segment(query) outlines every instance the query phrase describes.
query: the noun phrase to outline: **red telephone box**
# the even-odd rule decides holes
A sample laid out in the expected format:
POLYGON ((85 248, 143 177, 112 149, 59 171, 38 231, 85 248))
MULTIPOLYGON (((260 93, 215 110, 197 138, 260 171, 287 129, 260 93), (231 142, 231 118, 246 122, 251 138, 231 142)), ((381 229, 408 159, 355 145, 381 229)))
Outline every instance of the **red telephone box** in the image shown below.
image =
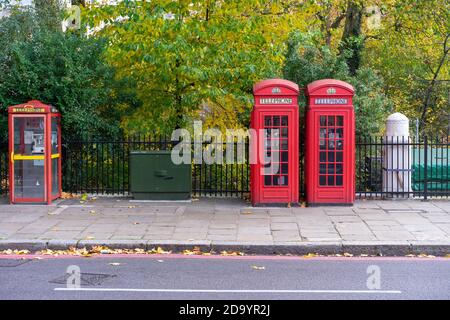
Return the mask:
POLYGON ((298 155, 299 135, 298 100, 299 88, 295 83, 281 79, 268 79, 255 84, 253 90, 255 103, 251 116, 251 128, 254 133, 251 143, 252 147, 251 179, 250 184, 252 205, 298 203, 298 155))
POLYGON ((352 101, 354 90, 350 84, 339 80, 329 79, 325 79, 312 82, 307 87, 306 93, 307 99, 306 122, 306 173, 306 197, 309 205, 320 204, 353 204, 355 195, 355 123, 354 110, 352 101))
POLYGON ((10 164, 9 169, 10 203, 49 203, 61 195, 61 137, 60 114, 55 108, 38 101, 34 100, 23 104, 8 107, 9 135, 9 144, 10 164))

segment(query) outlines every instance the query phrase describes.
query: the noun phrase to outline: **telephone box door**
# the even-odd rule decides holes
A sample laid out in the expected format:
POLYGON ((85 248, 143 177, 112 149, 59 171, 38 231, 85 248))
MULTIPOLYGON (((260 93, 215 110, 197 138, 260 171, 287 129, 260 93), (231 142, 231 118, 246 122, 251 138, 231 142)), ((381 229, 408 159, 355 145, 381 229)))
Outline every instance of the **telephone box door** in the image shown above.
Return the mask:
POLYGON ((46 173, 46 168, 45 157, 46 147, 45 134, 46 132, 44 115, 13 115, 10 119, 10 141, 13 148, 10 155, 11 163, 10 170, 11 178, 11 198, 16 202, 46 202, 46 185, 45 181, 46 173))
POLYGON ((289 202, 290 196, 289 187, 291 182, 289 180, 289 167, 293 168, 295 164, 288 165, 291 162, 289 154, 289 118, 294 118, 286 112, 285 113, 277 112, 276 114, 264 112, 262 114, 260 127, 264 129, 264 137, 263 144, 265 161, 263 172, 261 184, 266 190, 264 193, 266 198, 270 198, 272 194, 277 200, 280 196, 280 192, 285 193, 285 197, 289 202))

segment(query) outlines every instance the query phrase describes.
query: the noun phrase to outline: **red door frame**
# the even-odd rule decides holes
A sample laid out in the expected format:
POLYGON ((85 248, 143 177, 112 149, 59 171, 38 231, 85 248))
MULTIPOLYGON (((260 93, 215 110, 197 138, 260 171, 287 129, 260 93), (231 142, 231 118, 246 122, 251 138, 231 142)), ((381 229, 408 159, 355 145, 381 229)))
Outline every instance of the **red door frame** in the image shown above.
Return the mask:
MULTIPOLYGON (((11 203, 39 203, 48 202, 48 185, 44 181, 44 194, 42 198, 16 198, 14 192, 15 187, 14 182, 14 173, 15 161, 12 156, 14 151, 14 118, 43 118, 44 122, 44 140, 47 145, 47 134, 48 130, 47 125, 47 114, 9 114, 8 120, 9 128, 9 158, 10 162, 9 169, 10 202, 11 203)), ((48 151, 46 145, 44 152, 44 179, 46 182, 46 178, 48 175, 48 164, 45 160, 48 156, 48 151)), ((22 129, 21 136, 21 141, 23 138, 23 127, 22 129)), ((20 161, 34 161, 32 160, 17 160, 20 161)))
MULTIPOLYGON (((52 200, 59 198, 62 192, 62 149, 61 126, 61 114, 51 106, 44 104, 37 100, 33 100, 21 105, 11 106, 8 109, 9 113, 8 117, 9 135, 9 169, 10 203, 44 203, 51 204, 52 200), (14 148, 14 118, 38 118, 40 117, 44 119, 44 142, 45 146, 44 155, 44 194, 42 198, 16 198, 14 191, 14 160, 13 156, 14 148), (58 165, 57 175, 59 180, 57 193, 53 196, 52 179, 52 162, 53 158, 51 145, 52 121, 53 117, 57 119, 57 123, 58 165)), ((33 161, 31 160, 17 160, 20 161, 33 161)))
POLYGON ((252 136, 255 141, 251 142, 253 162, 251 165, 251 178, 250 184, 252 204, 255 206, 265 204, 296 204, 299 200, 299 168, 298 164, 299 152, 299 128, 298 105, 298 94, 299 90, 296 84, 283 79, 271 79, 261 81, 254 86, 255 105, 251 115, 251 128, 255 130, 256 136, 252 136), (264 151, 264 116, 288 116, 288 182, 287 186, 265 186, 262 172, 264 165, 261 161, 260 156, 264 151), (290 99, 288 103, 276 104, 272 104, 272 99, 276 100, 279 99, 290 99), (265 102, 270 101, 266 104, 261 103, 265 102))
MULTIPOLYGON (((308 85, 306 93, 308 99, 308 103, 306 115, 306 127, 305 164, 306 198, 309 205, 331 204, 336 205, 350 205, 354 203, 355 195, 355 119, 352 101, 353 95, 353 87, 347 83, 333 79, 325 79, 316 81, 308 85), (319 179, 320 173, 320 152, 325 150, 320 150, 319 146, 320 134, 320 116, 343 116, 343 155, 342 168, 343 172, 342 177, 343 181, 342 186, 336 186, 320 185, 319 179), (328 104, 328 100, 330 102, 339 101, 340 104, 328 104), (316 104, 316 99, 320 99, 320 104, 316 104)), ((328 165, 328 149, 325 149, 327 159, 324 164, 328 165)), ((332 162, 337 163, 336 159, 332 162)))

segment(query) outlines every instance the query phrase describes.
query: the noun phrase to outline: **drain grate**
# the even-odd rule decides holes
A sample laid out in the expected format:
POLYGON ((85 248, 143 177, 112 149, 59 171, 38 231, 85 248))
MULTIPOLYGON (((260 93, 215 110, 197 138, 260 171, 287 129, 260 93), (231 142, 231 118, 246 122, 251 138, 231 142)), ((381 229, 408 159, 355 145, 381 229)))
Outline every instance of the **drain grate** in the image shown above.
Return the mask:
MULTIPOLYGON (((80 285, 83 286, 96 286, 100 285, 105 281, 108 279, 116 277, 116 275, 106 274, 83 273, 82 273, 80 275, 80 285)), ((66 285, 67 284, 67 280, 73 275, 70 274, 65 274, 65 275, 49 281, 51 283, 66 285)))
POLYGON ((24 264, 30 261, 30 259, 14 259, 8 260, 4 259, 0 259, 0 267, 16 267, 24 264))

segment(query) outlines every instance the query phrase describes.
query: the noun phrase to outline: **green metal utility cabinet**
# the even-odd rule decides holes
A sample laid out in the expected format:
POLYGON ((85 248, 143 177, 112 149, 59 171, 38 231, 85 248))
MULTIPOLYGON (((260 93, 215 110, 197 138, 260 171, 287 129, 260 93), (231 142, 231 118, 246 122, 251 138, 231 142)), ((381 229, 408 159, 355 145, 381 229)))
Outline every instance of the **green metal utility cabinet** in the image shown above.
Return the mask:
POLYGON ((172 162, 171 157, 171 151, 134 151, 130 153, 130 190, 135 200, 189 200, 191 197, 191 164, 183 164, 177 165, 172 162))

